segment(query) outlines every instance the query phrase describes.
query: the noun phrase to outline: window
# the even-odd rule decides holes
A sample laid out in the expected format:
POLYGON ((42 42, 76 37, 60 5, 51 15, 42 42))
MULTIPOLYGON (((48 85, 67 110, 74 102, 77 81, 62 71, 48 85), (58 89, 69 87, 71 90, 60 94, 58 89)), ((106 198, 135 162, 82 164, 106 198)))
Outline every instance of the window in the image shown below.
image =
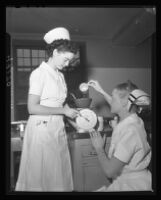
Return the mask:
POLYGON ((41 64, 42 61, 46 61, 47 59, 47 55, 44 44, 40 41, 29 41, 17 40, 13 40, 13 55, 14 85, 14 120, 25 120, 28 118, 27 103, 27 99, 29 84, 29 77, 32 71, 41 64))
POLYGON ((41 64, 42 61, 46 60, 47 56, 45 51, 44 49, 32 48, 27 48, 17 47, 16 50, 16 64, 17 68, 16 71, 16 76, 17 96, 17 104, 26 104, 28 91, 28 86, 29 76, 32 70, 36 68, 37 66, 41 64))

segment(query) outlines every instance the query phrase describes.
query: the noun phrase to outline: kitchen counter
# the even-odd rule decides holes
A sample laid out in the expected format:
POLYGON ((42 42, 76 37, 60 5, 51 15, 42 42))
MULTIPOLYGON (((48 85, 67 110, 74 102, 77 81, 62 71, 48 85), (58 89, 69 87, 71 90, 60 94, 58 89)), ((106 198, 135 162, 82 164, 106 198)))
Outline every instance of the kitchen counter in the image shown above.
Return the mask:
MULTIPOLYGON (((69 140, 78 139, 86 139, 90 138, 90 136, 88 132, 85 132, 81 133, 74 131, 70 131, 72 132, 67 131, 67 135, 69 140)), ((107 137, 111 137, 112 133, 112 129, 108 129, 110 130, 100 132, 103 137, 104 133, 106 136, 107 137)))

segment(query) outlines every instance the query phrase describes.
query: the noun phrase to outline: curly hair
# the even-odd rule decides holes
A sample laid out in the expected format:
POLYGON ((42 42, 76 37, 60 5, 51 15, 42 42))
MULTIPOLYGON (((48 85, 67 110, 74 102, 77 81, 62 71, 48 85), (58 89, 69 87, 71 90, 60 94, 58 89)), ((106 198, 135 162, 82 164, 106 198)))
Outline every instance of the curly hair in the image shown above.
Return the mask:
POLYGON ((76 54, 78 51, 78 47, 76 43, 75 42, 64 39, 59 39, 61 40, 56 40, 46 46, 48 56, 51 57, 52 57, 52 56, 54 49, 57 49, 58 52, 70 52, 76 54))

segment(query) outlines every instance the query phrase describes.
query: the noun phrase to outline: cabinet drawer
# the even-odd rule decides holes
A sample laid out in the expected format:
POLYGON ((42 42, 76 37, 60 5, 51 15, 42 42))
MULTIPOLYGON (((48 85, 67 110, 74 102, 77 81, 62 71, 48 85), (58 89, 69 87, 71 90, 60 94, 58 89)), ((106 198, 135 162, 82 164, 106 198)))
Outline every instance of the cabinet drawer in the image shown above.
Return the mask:
POLYGON ((92 156, 96 157, 97 155, 96 151, 95 150, 92 146, 91 144, 87 145, 81 145, 81 152, 82 158, 87 157, 94 157, 92 156))
POLYGON ((100 168, 100 166, 97 156, 93 157, 90 157, 82 159, 82 166, 99 166, 100 168))

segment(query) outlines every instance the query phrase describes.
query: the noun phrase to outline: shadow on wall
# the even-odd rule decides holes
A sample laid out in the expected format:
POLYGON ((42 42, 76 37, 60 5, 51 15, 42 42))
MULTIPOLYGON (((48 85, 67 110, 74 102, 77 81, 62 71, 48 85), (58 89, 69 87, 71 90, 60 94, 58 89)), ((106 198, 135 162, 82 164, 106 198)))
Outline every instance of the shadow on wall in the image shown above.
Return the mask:
POLYGON ((113 115, 110 111, 110 107, 108 103, 103 99, 101 99, 98 101, 99 100, 94 100, 94 97, 92 100, 91 108, 95 111, 97 115, 105 117, 112 117, 113 115))
MULTIPOLYGON (((110 117, 114 115, 110 112, 110 107, 109 105, 101 94, 96 91, 92 88, 90 86, 89 93, 90 98, 92 98, 91 108, 95 111, 97 115, 106 117, 110 117)), ((92 64, 88 62, 86 67, 87 67, 88 80, 89 82, 89 77, 93 77, 94 76, 95 78, 95 73, 93 69, 92 64)))

